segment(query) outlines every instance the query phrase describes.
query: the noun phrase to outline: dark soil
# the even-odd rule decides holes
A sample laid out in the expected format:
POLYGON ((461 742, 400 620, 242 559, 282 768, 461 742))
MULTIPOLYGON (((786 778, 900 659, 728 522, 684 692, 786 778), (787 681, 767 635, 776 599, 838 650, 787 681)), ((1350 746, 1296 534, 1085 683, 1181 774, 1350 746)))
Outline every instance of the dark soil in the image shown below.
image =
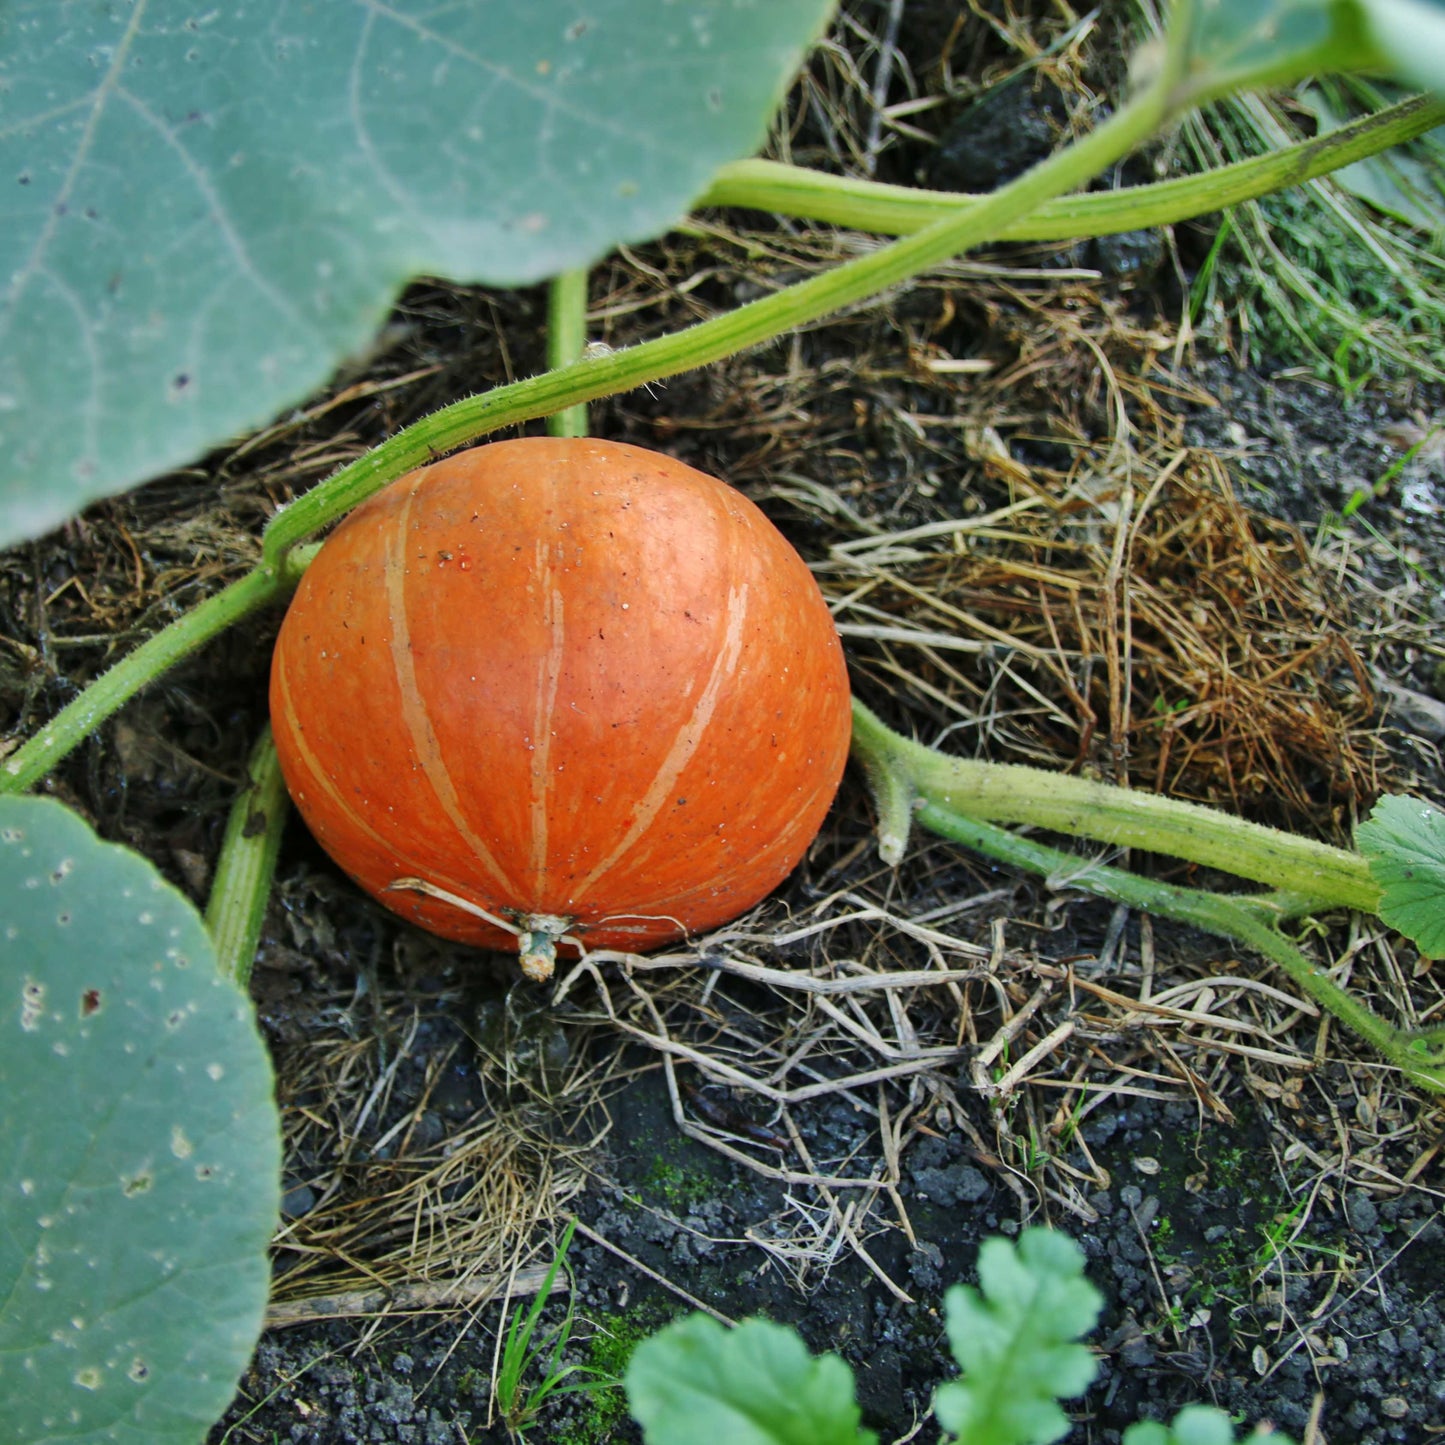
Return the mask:
MULTIPOLYGON (((1146 1105, 1094 1113, 1082 1132, 1113 1182, 1089 1195, 1096 1223, 1055 1219, 1081 1243, 1108 1302, 1095 1342, 1101 1348, 1101 1378, 1078 1410, 1077 1440, 1112 1441, 1134 1419, 1165 1417, 1189 1401, 1209 1401, 1248 1421, 1268 1420, 1300 1439, 1319 1395, 1330 1441, 1421 1442, 1445 1417, 1445 1327, 1435 1289, 1445 1250, 1438 1199, 1386 1197, 1358 1188, 1311 1199, 1310 1165, 1280 1167, 1281 1139, 1268 1105, 1248 1108, 1230 1126, 1204 1125, 1188 1105, 1146 1105)), ((955 1372, 942 1335, 939 1304, 948 1284, 969 1279, 978 1242, 1048 1214, 1021 1204, 960 1133, 930 1134, 910 1147, 900 1191, 914 1235, 871 1222, 868 1253, 910 1299, 887 1289, 854 1257, 797 1278, 757 1241, 784 1241, 804 1200, 767 1186, 678 1134, 655 1069, 610 1100, 614 1128, 576 1212, 581 1220, 628 1254, 733 1319, 758 1314, 795 1324, 816 1350, 836 1349, 853 1365, 866 1421, 887 1441, 902 1437, 927 1416, 933 1386, 955 1372)), ((485 1428, 495 1314, 478 1319, 315 1326, 271 1335, 261 1345, 230 1439, 318 1442, 504 1441, 506 1430, 485 1428)), ((611 1251, 583 1239, 572 1246, 579 1360, 614 1365, 635 1340, 688 1307, 611 1251)), ((537 1438, 562 1441, 640 1439, 611 1394, 563 1401, 543 1415, 537 1438)), ((873 1130, 848 1103, 835 1101, 812 1110, 801 1127, 814 1158, 848 1158, 850 1170, 866 1174, 873 1130)), ((1331 1070, 1316 1081, 1345 1109, 1357 1106, 1344 1070, 1331 1070)), ((930 1422, 911 1438, 938 1439, 930 1422)))
MULTIPOLYGON (((277 1297, 462 1280, 549 1262, 565 1214, 581 1222, 548 1322, 574 1311, 568 1361, 617 1372, 638 1339, 698 1302, 734 1320, 762 1312, 852 1364, 866 1421, 886 1441, 935 1441, 930 1391, 953 1372, 940 1317, 943 1291, 972 1273, 980 1240, 1048 1222, 1078 1239, 1107 1304, 1096 1334, 1101 1378, 1074 1410, 1074 1441, 1115 1442, 1128 1424, 1197 1401, 1338 1445, 1415 1444, 1445 1431, 1443 1114, 1432 1096, 1403 1087, 1369 1051, 1293 1004, 1284 979, 1226 944, 1023 878, 921 836, 896 875, 875 862, 865 790, 851 777, 814 852, 735 948, 760 965, 807 970, 825 957, 927 968, 930 946, 913 922, 949 931, 948 958, 989 962, 965 991, 915 990, 900 1020, 875 998, 854 1019, 909 1046, 959 1048, 934 1068, 857 1085, 881 1059, 802 995, 737 979, 704 952, 671 974, 579 976, 558 1007, 496 960, 417 936, 352 890, 297 826, 287 842, 252 992, 276 1058, 289 1145, 277 1297), (1006 1019, 1032 1007, 1019 1051, 1071 1022, 1076 1032, 1006 1095, 981 1087, 973 1063, 1006 1019), (1139 999, 1188 983, 1257 1029, 1241 1052, 1225 1032, 1152 1022, 1102 995, 1139 999), (775 1076, 779 1089, 837 1085, 780 1103, 654 1047, 660 1018, 676 1041, 758 1077, 816 1033, 827 1046, 775 1076), (495 1123, 505 1136, 491 1156, 353 1237, 344 1229, 495 1123), (404 1257, 424 1215, 454 1230, 491 1183, 504 1195, 490 1244, 437 1245, 408 1273, 404 1257), (799 942, 786 929, 817 918, 829 931, 799 942)), ((1350 787, 1325 786, 1338 757, 1296 759, 1314 832, 1339 839, 1381 786, 1445 798, 1440 620, 1445 604, 1440 458, 1428 449, 1374 496, 1436 398, 1405 382, 1373 384, 1347 399, 1296 371, 1250 372, 1202 355, 1177 375, 1169 358, 1179 279, 1151 250, 1087 281, 1000 278, 955 268, 871 309, 659 388, 594 406, 594 431, 668 451, 748 490, 841 596, 829 549, 841 541, 989 510, 1101 474, 1112 437, 1110 371, 1142 435, 1221 457, 1248 507, 1293 524, 1362 671, 1349 685, 1350 787), (929 366, 952 357, 991 361, 987 381, 929 366), (1323 526, 1361 488, 1373 497, 1349 525, 1323 526)), ((425 285, 406 294, 384 349, 341 404, 305 411, 270 435, 112 504, 6 560, 1 578, 0 719, 6 738, 30 731, 132 641, 253 562, 260 522, 319 476, 434 406, 542 366, 540 292, 489 294, 425 285)), ((490 1400, 502 1304, 495 1289, 455 1302, 364 1309, 267 1333, 211 1445, 464 1445, 510 1439, 490 1400)), ((112 838, 132 843, 202 902, 228 806, 261 720, 274 616, 235 630, 137 701, 46 783, 112 838)), ((986 756, 1112 772, 1127 750, 1088 681, 1077 734, 1063 750, 994 690, 1016 660, 1008 648, 902 668, 883 644, 849 640, 857 689, 893 719, 986 756)), ((753 247, 722 217, 704 242, 680 237, 597 268, 592 299, 614 344, 658 333, 836 257, 840 242, 781 226, 753 247)), ((1436 1008, 1439 981, 1426 961, 1346 920, 1330 920, 1316 946, 1384 1010, 1436 1008)), ((561 1445, 639 1438, 615 1389, 553 1400, 526 1434, 561 1445)), ((1002 72, 987 26, 951 31, 954 7, 922 5, 907 83, 923 88, 929 48, 1002 72)), ((790 101, 794 154, 826 163, 817 113, 838 102, 839 76, 820 61, 812 94, 790 101)), ((880 178, 917 181, 928 147, 906 134, 878 157, 880 178)), ((1031 591, 959 599, 988 618, 1034 608, 1031 591)), ((1271 821, 1283 805, 1268 785, 1248 787, 1239 806, 1271 821)), ((1061 127, 1073 101, 1061 90, 1029 137, 1061 127)), ((937 585, 948 555, 908 574, 937 585)))
MULTIPOLYGON (((1107 1302, 1097 1333, 1101 1378, 1076 1409, 1076 1440, 1115 1441, 1128 1424, 1201 1400, 1304 1439, 1312 1416, 1330 1442, 1418 1442, 1445 1427, 1445 1326, 1435 1286, 1445 1266, 1439 1164, 1440 1111, 1425 1096, 1396 1093, 1359 1050, 1286 1077, 1239 1061, 1216 1074, 1218 1102, 1117 1097, 1089 1110, 1073 1140, 1045 1134, 1040 1150, 1093 1182, 1065 1209, 1043 1162, 1001 1157, 980 1142, 1032 1136, 1048 1112, 1020 1098, 997 1105, 975 1094, 967 1068, 942 1071, 943 1097, 895 1092, 891 1107, 908 1114, 896 1199, 836 1189, 872 1268, 838 1231, 817 1225, 828 1196, 762 1178, 679 1132, 657 1057, 592 1024, 570 1042, 565 1012, 549 1048, 607 1060, 605 1099, 576 1110, 538 1085, 531 1127, 560 1142, 605 1136, 583 1156, 581 1189, 568 1206, 586 1228, 570 1248, 575 1361, 617 1370, 636 1340, 689 1308, 679 1291, 733 1319, 759 1313, 795 1324, 815 1349, 836 1349, 854 1368, 866 1422, 886 1440, 939 1438, 928 1414, 932 1388, 954 1370, 941 1329, 940 1300, 950 1283, 971 1279, 980 1240, 1046 1220, 1077 1238, 1107 1302), (1367 1168, 1355 1169, 1340 1140, 1371 1140, 1367 1168)), ((268 1334, 220 1441, 395 1442, 501 1441, 510 1437, 488 1408, 499 1308, 316 1324, 268 1334)), ((1405 409, 1388 388, 1347 401, 1306 377, 1253 377, 1210 363, 1199 376, 1226 404, 1191 417, 1191 440, 1224 452, 1252 505, 1297 522, 1316 522, 1399 457, 1384 431, 1405 409)), ((1145 950, 1178 971, 1229 964, 1227 948, 1169 925, 1129 920, 1111 948, 1109 910, 1077 901, 1061 911, 1023 880, 1000 879, 941 845, 921 843, 935 871, 920 898, 984 895, 964 932, 986 945, 996 919, 1035 928, 1029 955, 1122 988, 1136 986, 1145 950)), ((785 1139, 775 1109, 680 1066, 686 1116, 721 1128, 762 1163, 800 1168, 799 1145, 820 1172, 886 1178, 876 1094, 853 1092, 788 1108, 798 1137, 785 1139)), ((1367 573, 1383 588, 1414 567, 1445 576, 1445 531, 1410 501, 1434 483, 1428 469, 1371 511, 1372 524, 1409 540, 1373 551, 1367 573)), ((536 1437, 564 1442, 638 1438, 615 1391, 562 1399, 543 1410, 536 1437)), ((839 807, 843 818, 784 896, 801 914, 867 829, 867 805, 851 779, 839 807)), ((1429 736, 1397 725, 1386 729, 1402 780, 1438 798, 1444 782, 1429 736)), ((457 1013, 464 960, 442 950, 432 1053, 476 1032, 457 1013)), ((713 998, 765 1041, 790 1026, 775 996, 724 984, 713 998)), ((428 1049, 417 1043, 407 1078, 367 1129, 377 1139, 425 1101, 428 1049)), ((1433 654, 1385 640, 1369 657, 1425 695, 1434 685, 1433 654)), ((355 900, 358 940, 392 928, 371 906, 355 900)), ((1070 1016, 1063 996, 1043 1013, 1040 1031, 1070 1016)), ((1351 598, 1357 628, 1369 636, 1368 599, 1351 598)), ((303 843, 289 867, 326 868, 303 843)), ((328 888, 327 908, 349 906, 328 888)), ((596 1001, 572 997, 592 1017, 596 1001)))

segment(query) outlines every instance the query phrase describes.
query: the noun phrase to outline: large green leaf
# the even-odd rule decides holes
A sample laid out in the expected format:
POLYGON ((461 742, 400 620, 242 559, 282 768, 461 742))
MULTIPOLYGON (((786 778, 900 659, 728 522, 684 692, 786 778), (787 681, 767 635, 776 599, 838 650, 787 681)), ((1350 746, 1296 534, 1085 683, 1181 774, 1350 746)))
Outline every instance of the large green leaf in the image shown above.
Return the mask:
POLYGON ((1288 84, 1324 70, 1345 70, 1373 67, 1380 59, 1379 49, 1365 25, 1361 0, 1194 0, 1188 52, 1188 74, 1180 104, 1197 104, 1239 89, 1288 84))
POLYGON ((785 86, 832 8, 828 0, 394 0, 10 0, 0 11, 0 291, 0 546, 56 525, 85 501, 122 490, 297 402, 368 341, 403 282, 422 273, 500 284, 528 283, 594 260, 618 243, 652 238, 678 219, 723 162, 754 152, 785 86))
POLYGON ((8 1445, 48 1442, 172 1445, 199 1441, 228 1404, 260 1329, 268 1283, 266 1247, 278 1210, 279 1139, 269 1065, 247 998, 218 972, 205 930, 195 910, 138 855, 98 841, 83 822, 51 799, 0 796, 0 1375, 0 1434, 8 1445))
POLYGON ((1416 84, 1438 93, 1445 93, 1445 7, 1437 0, 1361 0, 1370 32, 1390 60, 1396 73, 1416 84))

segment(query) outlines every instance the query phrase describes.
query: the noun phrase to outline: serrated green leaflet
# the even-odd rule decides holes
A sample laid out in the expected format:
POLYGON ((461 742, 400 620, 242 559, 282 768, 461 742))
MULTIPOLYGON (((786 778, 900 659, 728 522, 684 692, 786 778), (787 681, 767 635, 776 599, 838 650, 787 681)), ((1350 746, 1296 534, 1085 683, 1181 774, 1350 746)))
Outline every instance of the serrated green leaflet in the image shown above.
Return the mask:
POLYGON ((25 0, 0 8, 0 182, 6 196, 0 260, 0 546, 50 528, 87 501, 136 484, 300 400, 370 339, 401 284, 420 273, 508 285, 534 281, 594 260, 618 243, 652 238, 677 220, 722 163, 755 151, 784 88, 831 9, 830 0, 544 0, 443 5, 404 0, 383 6, 360 0, 224 0, 205 7, 178 0, 25 0))
POLYGON ((1427 957, 1445 957, 1445 813, 1429 804, 1406 797, 1387 795, 1378 801, 1367 820, 1356 829, 1356 841, 1382 894, 1378 912, 1382 920, 1414 941, 1427 957))
POLYGON ((705 1438, 709 1445, 875 1445, 877 1435, 860 1427, 851 1369, 837 1355, 811 1356, 797 1331, 762 1320, 749 1320, 730 1331, 706 1316, 695 1315, 669 1326, 637 1347, 625 1377, 630 1410, 642 1426, 646 1445, 694 1445, 705 1438))
POLYGON ((100 843, 81 820, 50 799, 0 796, 0 1160, 0 1416, 7 1445, 52 1441, 173 1445, 200 1441, 229 1401, 260 1330, 268 1283, 266 1249, 278 1206, 279 1140, 269 1064, 247 999, 220 975, 196 910, 144 861, 125 849, 100 843))
POLYGON ((1046 1445, 1067 1433, 1070 1424, 1057 1399, 1082 1394, 1098 1370, 1090 1351, 1075 1342, 1095 1324, 1103 1299, 1083 1275, 1083 1254, 1069 1237, 1038 1227, 1021 1233, 1017 1246, 997 1237, 984 1242, 979 1255, 979 1290, 957 1285, 944 1296, 948 1340, 965 1377, 938 1387, 934 1409, 942 1427, 973 1445, 1046 1445))
MULTIPOLYGON (((1197 1405, 1181 1408, 1171 1425, 1155 1422, 1142 1422, 1125 1429, 1122 1445, 1236 1445, 1235 1429, 1229 1417, 1220 1409, 1197 1405)), ((1290 1438, 1271 1432, 1267 1437, 1271 1445, 1291 1445, 1290 1438)), ((1246 1438, 1256 1441, 1265 1438, 1256 1431, 1250 1431, 1246 1438)))

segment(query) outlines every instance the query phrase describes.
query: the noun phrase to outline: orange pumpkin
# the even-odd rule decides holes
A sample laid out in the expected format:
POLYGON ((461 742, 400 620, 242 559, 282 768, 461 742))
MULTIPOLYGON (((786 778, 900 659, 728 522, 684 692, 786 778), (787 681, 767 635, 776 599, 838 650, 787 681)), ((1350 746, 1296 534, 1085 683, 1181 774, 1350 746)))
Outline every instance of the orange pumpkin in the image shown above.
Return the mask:
POLYGON ((282 626, 272 665, 270 704, 279 757, 292 797, 318 840, 345 871, 390 909, 444 936, 487 947, 517 948, 531 977, 549 976, 555 944, 643 950, 721 925, 761 899, 793 868, 820 827, 844 769, 850 734, 849 690, 841 649, 828 608, 804 562, 758 509, 737 491, 668 457, 628 445, 585 439, 531 438, 477 447, 405 476, 366 502, 338 527, 307 570, 282 626))

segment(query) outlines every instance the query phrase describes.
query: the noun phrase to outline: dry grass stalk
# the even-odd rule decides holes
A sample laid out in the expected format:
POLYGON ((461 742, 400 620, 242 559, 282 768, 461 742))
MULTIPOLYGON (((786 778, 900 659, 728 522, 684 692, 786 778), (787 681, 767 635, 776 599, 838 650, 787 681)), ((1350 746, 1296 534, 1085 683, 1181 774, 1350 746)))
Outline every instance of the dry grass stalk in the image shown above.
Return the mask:
POLYGON ((1337 837, 1377 793, 1382 750, 1373 723, 1374 692, 1339 604, 1314 568, 1299 534, 1244 511, 1213 455, 1176 452, 1164 464, 1168 473, 1122 527, 1118 484, 1077 484, 1072 498, 1014 511, 1007 536, 978 537, 968 524, 902 547, 886 535, 836 549, 828 572, 862 672, 895 689, 923 691, 966 751, 1111 774, 1122 757, 1132 784, 1337 837), (951 630, 975 648, 940 650, 937 637, 951 630))
MULTIPOLYGON (((1192 1101, 1200 1119, 1226 1120, 1245 1094, 1281 1140, 1307 1204, 1358 1187, 1383 1195, 1432 1187, 1445 1120, 1353 1048, 1310 1005, 1225 947, 1189 953, 1174 935, 1110 933, 1062 887, 1049 896, 922 837, 896 873, 871 863, 866 802, 848 791, 817 852, 822 899, 794 919, 769 906, 695 947, 648 959, 593 954, 560 987, 581 1059, 550 1100, 528 1093, 517 1061, 419 1048, 419 1023, 460 1014, 462 998, 410 991, 406 966, 390 970, 360 1021, 345 1000, 308 1000, 301 984, 276 1014, 304 1023, 275 1041, 290 1174, 317 1198, 278 1234, 277 1318, 331 1307, 476 1309, 502 1278, 521 1288, 532 1234, 582 1185, 587 1146, 555 1129, 555 1111, 600 1107, 616 1077, 619 1034, 654 1051, 680 1131, 785 1189, 786 1209, 749 1236, 803 1286, 853 1251, 902 1299, 867 1250, 871 1230, 910 1226, 902 1185, 909 1148, 928 1135, 962 1133, 970 1157, 1012 1193, 1021 1216, 1095 1217, 1087 1195, 1109 1183, 1078 1127, 1092 1112, 1125 1099, 1192 1101), (875 1140, 847 1157, 819 1157, 798 1117, 833 1096, 869 1121, 875 1140), (428 1100, 453 1061, 485 1072, 486 1103, 440 1138, 425 1126, 428 1100), (586 1061, 587 1029, 603 1030, 602 1063, 586 1061)), ((1382 779, 1370 721, 1372 670, 1431 642, 1425 584, 1377 584, 1373 544, 1331 533, 1316 546, 1241 507, 1217 458, 1182 447, 1180 404, 1208 404, 1173 373, 1174 332, 1075 270, 1048 272, 1013 258, 954 262, 917 286, 765 350, 596 408, 598 430, 679 451, 762 499, 821 563, 863 689, 944 745, 992 757, 1074 767, 1336 834, 1382 779), (1362 620, 1345 617, 1330 579, 1377 603, 1362 620)), ((71 682, 92 674, 164 610, 223 583, 254 561, 259 523, 285 500, 426 411, 540 364, 507 340, 535 332, 536 296, 416 286, 367 372, 195 472, 171 478, 76 525, 73 574, 64 580, 0 577, 0 655, 31 671, 10 727, 30 728, 63 651, 71 682)), ((966 93, 1023 67, 1047 72, 1081 110, 1093 100, 1078 77, 1085 27, 1062 6, 1044 34, 1012 9, 972 5, 937 35, 937 64, 908 72, 886 31, 825 45, 778 131, 777 153, 863 174, 942 120, 966 93), (885 107, 880 76, 890 66, 906 98, 885 107)), ((620 345, 687 323, 877 243, 826 229, 745 224, 730 216, 603 264, 593 278, 592 334, 620 345)), ((1430 1022, 1445 1009, 1439 974, 1398 955, 1377 929, 1315 941, 1319 957, 1394 1016, 1430 1022)), ((320 930, 291 952, 352 977, 358 964, 320 930)), ((1280 1273, 1312 1267, 1286 1250, 1280 1273)))
MULTIPOLYGON (((427 1300, 487 1298, 492 1277, 507 1278, 530 1250, 532 1234, 582 1185, 579 1164, 589 1141, 567 1145, 549 1136, 549 1113, 572 1104, 584 1110, 597 1081, 574 1073, 550 1105, 529 1098, 485 1108, 444 1137, 423 1126, 436 1080, 453 1065, 456 1048, 426 1057, 420 1092, 395 1109, 387 1101, 399 1069, 408 1063, 420 1016, 414 1005, 409 1027, 393 1050, 377 1037, 353 1039, 326 1035, 281 1051, 280 1094, 293 1186, 309 1188, 316 1197, 300 1216, 284 1222, 276 1240, 279 1267, 272 1303, 293 1317, 322 1308, 315 1300, 354 1297, 374 1309, 377 1296, 392 1298, 395 1309, 417 1308, 410 1290, 422 1285, 427 1300)), ((505 1088, 493 1069, 494 1098, 505 1101, 505 1088)))

